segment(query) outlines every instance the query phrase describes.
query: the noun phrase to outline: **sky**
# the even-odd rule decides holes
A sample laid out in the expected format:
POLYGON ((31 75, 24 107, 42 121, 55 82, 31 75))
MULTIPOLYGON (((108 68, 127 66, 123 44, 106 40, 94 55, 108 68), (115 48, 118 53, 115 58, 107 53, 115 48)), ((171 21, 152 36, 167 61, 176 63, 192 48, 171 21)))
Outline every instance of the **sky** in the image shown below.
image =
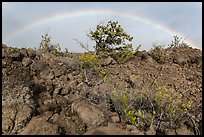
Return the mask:
POLYGON ((95 42, 90 39, 87 35, 91 30, 94 31, 97 25, 102 22, 105 25, 109 20, 118 21, 121 26, 127 34, 133 36, 133 40, 132 42, 134 49, 141 44, 140 50, 149 50, 156 44, 167 46, 173 40, 173 36, 177 35, 192 47, 202 49, 202 2, 2 2, 2 43, 12 47, 38 48, 42 39, 42 35, 47 33, 52 37, 51 44, 59 43, 64 51, 65 47, 71 52, 82 52, 87 51, 79 45, 75 39, 88 46, 90 50, 94 50, 95 42))

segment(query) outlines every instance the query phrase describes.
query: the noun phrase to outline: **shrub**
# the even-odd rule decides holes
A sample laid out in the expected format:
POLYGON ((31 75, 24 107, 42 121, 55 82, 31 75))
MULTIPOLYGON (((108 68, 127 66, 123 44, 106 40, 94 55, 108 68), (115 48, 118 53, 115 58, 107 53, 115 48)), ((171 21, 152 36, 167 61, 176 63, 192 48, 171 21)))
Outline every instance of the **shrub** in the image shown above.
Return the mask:
POLYGON ((184 47, 189 47, 189 44, 186 43, 183 39, 184 38, 182 38, 177 35, 176 35, 172 37, 174 38, 173 39, 170 45, 170 47, 175 47, 179 46, 184 47))
POLYGON ((105 75, 109 72, 108 71, 107 69, 104 69, 101 67, 102 63, 100 60, 99 55, 94 54, 90 53, 82 53, 80 57, 80 69, 85 71, 85 73, 88 71, 94 73, 95 73, 101 77, 107 76, 105 75))
POLYGON ((128 45, 130 44, 126 44, 126 41, 132 41, 133 37, 132 37, 126 33, 124 31, 121 27, 122 26, 118 25, 118 21, 110 21, 105 25, 99 24, 94 32, 92 30, 88 35, 89 37, 96 42, 95 50, 98 52, 99 51, 110 51, 114 49, 115 49, 116 46, 120 46, 118 48, 128 45))
POLYGON ((118 23, 118 21, 110 21, 105 25, 101 24, 97 25, 97 27, 95 31, 90 31, 90 33, 88 35, 90 38, 96 42, 96 46, 94 47, 97 54, 100 50, 106 56, 110 56, 114 58, 116 62, 120 64, 125 62, 131 59, 134 55, 139 49, 141 45, 137 47, 138 48, 134 51, 132 47, 132 45, 133 44, 127 43, 132 41, 133 37, 129 35, 125 32, 124 31, 118 23))
MULTIPOLYGON (((91 31, 88 33, 88 37, 96 42, 96 44, 94 47, 97 54, 100 52, 102 56, 106 57, 110 56, 115 59, 116 62, 120 64, 125 62, 133 58, 134 54, 137 53, 141 45, 137 47, 138 48, 134 51, 132 47, 132 44, 126 42, 131 41, 132 41, 133 37, 124 32, 124 31, 118 23, 118 21, 110 21, 105 25, 101 24, 97 25, 96 29, 95 31, 91 31)), ((88 45, 85 45, 80 42, 76 39, 75 39, 79 44, 80 46, 89 52, 90 52, 89 47, 88 45)))
POLYGON ((100 66, 99 57, 100 56, 89 53, 83 53, 82 55, 81 53, 80 60, 81 60, 80 67, 82 69, 92 68, 93 67, 100 66))
POLYGON ((175 129, 177 128, 189 120, 189 115, 191 108, 192 101, 187 99, 184 99, 181 94, 175 92, 166 87, 160 86, 159 87, 155 81, 153 86, 144 91, 128 92, 127 91, 119 92, 113 91, 112 94, 113 103, 115 107, 115 109, 122 117, 126 117, 127 122, 131 124, 136 126, 138 129, 142 130, 146 130, 153 124, 155 125, 157 130, 161 128, 161 122, 165 122, 167 127, 165 128, 175 129))
POLYGON ((59 54, 61 50, 61 48, 59 44, 52 44, 51 42, 51 38, 48 34, 47 32, 46 34, 42 36, 42 39, 40 43, 39 49, 44 53, 50 53, 55 56, 58 55, 59 55, 59 54))

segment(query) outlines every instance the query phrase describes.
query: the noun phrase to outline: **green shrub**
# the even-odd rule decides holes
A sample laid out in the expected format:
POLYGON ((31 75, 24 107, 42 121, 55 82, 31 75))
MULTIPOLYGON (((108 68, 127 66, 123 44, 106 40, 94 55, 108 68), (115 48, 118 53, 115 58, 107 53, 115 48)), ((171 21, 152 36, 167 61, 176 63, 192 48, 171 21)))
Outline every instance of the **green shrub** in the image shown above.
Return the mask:
POLYGON ((51 38, 48 34, 47 32, 46 34, 42 36, 42 39, 40 43, 39 49, 44 53, 50 53, 55 56, 59 55, 59 54, 61 50, 61 48, 59 44, 52 44, 51 42, 51 38))
POLYGON ((102 63, 99 57, 100 56, 95 54, 89 53, 82 53, 80 57, 80 69, 82 70, 91 72, 96 74, 101 77, 105 77, 107 75, 108 71, 108 70, 101 67, 102 63))
POLYGON ((127 43, 132 41, 133 37, 129 35, 125 32, 124 31, 118 23, 118 21, 110 21, 105 25, 101 24, 97 25, 96 30, 94 31, 90 31, 90 33, 88 35, 90 38, 96 42, 96 46, 94 47, 97 54, 100 50, 106 57, 110 56, 115 59, 116 62, 120 64, 125 62, 133 58, 134 54, 139 50, 140 46, 139 45, 135 51, 134 51, 132 47, 132 45, 133 44, 127 43))
POLYGON ((164 120, 170 123, 169 127, 171 128, 175 128, 181 124, 184 123, 182 122, 189 119, 185 119, 192 103, 191 99, 186 102, 183 98, 182 100, 182 94, 177 93, 165 87, 160 87, 158 86, 155 90, 154 96, 152 96, 156 99, 152 100, 155 102, 155 109, 160 112, 160 115, 163 115, 164 120))
POLYGON ((100 66, 101 64, 99 60, 99 56, 97 55, 96 55, 89 53, 83 53, 82 55, 81 53, 80 60, 81 60, 80 67, 82 69, 87 68, 91 68, 100 66))
POLYGON ((132 41, 133 37, 132 37, 126 33, 124 31, 121 27, 122 26, 118 25, 118 21, 110 21, 105 25, 99 24, 94 32, 92 30, 88 35, 89 37, 96 42, 95 50, 98 52, 99 51, 110 51, 114 49, 115 49, 116 46, 120 46, 121 47, 127 45, 126 42, 127 41, 132 41))
POLYGON ((127 91, 119 92, 113 91, 111 95, 112 95, 113 102, 115 107, 115 110, 121 115, 125 116, 127 120, 130 124, 135 125, 138 129, 145 130, 146 130, 153 124, 155 125, 157 129, 161 128, 160 126, 162 121, 163 122, 167 123, 168 128, 173 129, 177 128, 189 120, 189 110, 191 110, 191 107, 192 101, 188 99, 184 99, 181 94, 177 93, 170 89, 166 87, 160 86, 159 87, 155 81, 153 86, 144 91, 128 92, 127 91))

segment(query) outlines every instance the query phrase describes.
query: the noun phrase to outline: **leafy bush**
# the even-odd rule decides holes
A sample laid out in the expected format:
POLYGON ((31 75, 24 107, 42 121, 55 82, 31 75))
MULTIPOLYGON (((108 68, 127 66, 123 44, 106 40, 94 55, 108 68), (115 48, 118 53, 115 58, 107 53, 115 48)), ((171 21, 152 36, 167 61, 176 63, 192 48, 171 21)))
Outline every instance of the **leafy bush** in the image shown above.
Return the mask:
POLYGON ((100 66, 99 57, 100 56, 89 53, 83 53, 83 55, 82 53, 80 57, 81 61, 80 66, 81 69, 86 68, 84 69, 89 68, 97 66, 100 66))
POLYGON ((165 122, 167 127, 173 129, 177 128, 189 120, 189 115, 191 108, 192 101, 187 99, 184 99, 181 94, 175 92, 166 87, 164 87, 158 86, 156 82, 154 82, 154 86, 153 86, 145 91, 127 92, 128 91, 119 92, 113 91, 112 94, 113 104, 114 102, 115 109, 122 117, 126 117, 127 122, 131 124, 136 126, 138 129, 143 130, 147 130, 153 124, 156 126, 157 130, 161 128, 161 122, 165 122))
POLYGON ((102 77, 107 76, 105 75, 109 72, 108 71, 107 69, 104 69, 101 67, 102 63, 100 60, 99 55, 94 54, 90 53, 83 53, 82 55, 81 53, 80 60, 80 69, 85 71, 86 74, 86 71, 92 72, 94 73, 98 73, 96 74, 102 77))
POLYGON ((95 50, 97 53, 101 51, 106 56, 110 56, 115 59, 116 62, 120 64, 125 62, 133 58, 134 54, 139 50, 140 46, 139 45, 135 51, 134 51, 132 47, 132 45, 133 44, 127 43, 132 41, 133 37, 124 32, 124 31, 118 23, 118 21, 110 21, 105 25, 99 24, 94 32, 92 30, 88 35, 89 37, 96 42, 95 50))
POLYGON ((109 21, 107 25, 105 25, 99 24, 94 32, 92 30, 88 35, 89 37, 96 42, 95 50, 98 52, 99 51, 110 51, 114 49, 115 49, 116 45, 121 46, 119 47, 125 46, 130 44, 126 44, 126 41, 132 41, 133 37, 132 37, 126 33, 124 31, 121 27, 122 26, 118 25, 118 21, 109 21))
MULTIPOLYGON (((108 57, 110 56, 115 59, 116 62, 120 64, 125 62, 134 57, 132 56, 139 50, 140 46, 134 51, 136 52, 133 51, 132 44, 128 44, 127 41, 132 41, 133 37, 132 37, 124 32, 124 31, 119 24, 118 26, 118 21, 110 21, 105 25, 101 24, 97 25, 96 29, 95 31, 91 31, 88 33, 88 37, 96 42, 96 45, 94 46, 96 54, 100 55, 100 57, 108 57)), ((76 39, 75 39, 81 47, 89 52, 92 52, 89 50, 89 46, 88 44, 86 45, 80 42, 76 39)), ((101 71, 101 75, 105 75, 104 71, 101 71)))
POLYGON ((61 50, 61 48, 59 44, 52 44, 51 42, 51 38, 48 34, 47 32, 46 34, 42 36, 42 40, 41 40, 39 49, 44 53, 50 53, 55 56, 58 55, 59 55, 59 54, 61 50))

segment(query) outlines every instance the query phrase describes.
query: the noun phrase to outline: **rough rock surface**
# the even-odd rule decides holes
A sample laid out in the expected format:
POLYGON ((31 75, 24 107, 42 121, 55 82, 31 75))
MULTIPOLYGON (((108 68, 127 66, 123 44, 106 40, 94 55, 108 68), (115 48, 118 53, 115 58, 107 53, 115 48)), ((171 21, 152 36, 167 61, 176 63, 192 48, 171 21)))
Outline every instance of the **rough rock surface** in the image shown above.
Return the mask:
POLYGON ((39 50, 20 48, 13 48, 2 44, 2 135, 16 135, 21 134, 26 135, 58 135, 109 134, 127 134, 142 135, 146 134, 151 135, 153 134, 180 135, 202 134, 202 57, 201 50, 195 49, 188 47, 179 47, 167 48, 160 51, 149 52, 141 51, 134 55, 134 58, 122 64, 117 64, 112 57, 104 57, 104 63, 101 68, 108 70, 107 74, 104 78, 99 76, 89 70, 86 77, 79 67, 81 53, 63 53, 57 57, 53 57, 49 54, 42 54, 39 50), (193 110, 190 113, 193 117, 183 125, 175 129, 164 129, 164 132, 155 131, 152 127, 146 131, 139 130, 136 126, 129 125, 128 121, 122 115, 123 110, 119 111, 117 105, 113 105, 113 101, 111 97, 113 91, 132 91, 136 92, 142 90, 154 80, 155 78, 158 85, 164 86, 168 87, 181 94, 184 98, 193 100, 192 106, 193 110))
POLYGON ((105 116, 103 112, 103 111, 100 110, 99 107, 95 106, 96 105, 91 104, 84 100, 78 100, 80 101, 73 102, 72 105, 72 110, 77 113, 82 120, 87 126, 88 127, 96 127, 103 124, 105 121, 105 116))
POLYGON ((26 125, 26 127, 19 132, 19 135, 60 135, 60 130, 59 125, 53 124, 52 124, 46 121, 51 117, 49 116, 53 115, 49 113, 47 114, 46 114, 39 116, 33 117, 31 121, 26 125))
POLYGON ((84 135, 131 135, 131 132, 126 131, 126 130, 115 127, 107 126, 109 127, 100 127, 92 130, 85 133, 84 135))

